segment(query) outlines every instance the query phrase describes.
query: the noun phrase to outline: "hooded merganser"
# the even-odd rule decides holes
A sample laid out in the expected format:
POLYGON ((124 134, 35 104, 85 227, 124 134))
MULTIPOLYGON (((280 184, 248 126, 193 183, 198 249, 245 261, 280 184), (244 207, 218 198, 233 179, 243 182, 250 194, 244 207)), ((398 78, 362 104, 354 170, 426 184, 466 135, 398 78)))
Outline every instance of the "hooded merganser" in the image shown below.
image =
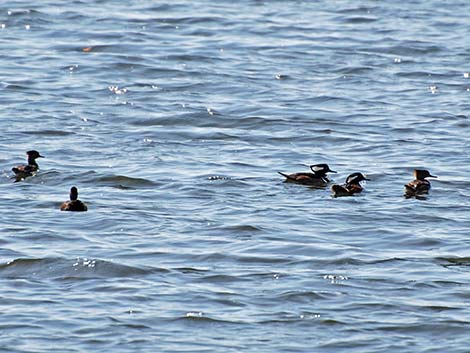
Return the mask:
POLYGON ((357 172, 349 175, 346 179, 344 184, 340 185, 335 184, 331 188, 333 193, 333 197, 350 196, 362 192, 363 188, 360 184, 360 182, 366 180, 366 181, 371 180, 367 178, 362 174, 357 172))
POLYGON ((78 190, 74 185, 70 190, 70 199, 69 201, 65 201, 60 207, 61 212, 62 211, 87 211, 87 207, 85 203, 78 199, 78 190))
POLYGON ((28 159, 28 164, 26 165, 20 165, 12 168, 12 170, 15 174, 15 177, 16 181, 19 181, 35 174, 39 168, 38 164, 36 163, 36 159, 39 158, 44 158, 44 156, 40 155, 38 151, 34 150, 33 150, 26 152, 28 159))
POLYGON ((429 177, 434 178, 438 177, 430 174, 428 170, 424 170, 416 169, 413 173, 415 180, 412 181, 405 185, 405 192, 404 196, 407 198, 415 197, 419 197, 429 193, 431 187, 431 183, 425 179, 429 177))
POLYGON ((290 182, 302 184, 306 185, 319 186, 325 186, 330 181, 327 177, 326 173, 330 172, 332 173, 336 173, 336 171, 331 170, 327 164, 317 164, 315 165, 311 165, 310 168, 313 173, 307 172, 302 172, 290 174, 285 174, 281 172, 277 172, 286 178, 285 182, 290 182))

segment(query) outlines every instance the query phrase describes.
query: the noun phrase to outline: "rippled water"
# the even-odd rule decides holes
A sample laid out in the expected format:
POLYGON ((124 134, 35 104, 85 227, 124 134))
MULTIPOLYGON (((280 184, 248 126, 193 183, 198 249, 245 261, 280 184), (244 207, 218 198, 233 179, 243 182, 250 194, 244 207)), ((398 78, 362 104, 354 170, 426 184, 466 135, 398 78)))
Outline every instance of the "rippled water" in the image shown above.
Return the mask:
POLYGON ((25 2, 19 0, 0 4, 0 161, 2 176, 0 184, 0 352, 343 352, 468 352, 470 247, 470 182, 468 178, 470 85, 468 1, 423 1, 401 2, 351 1, 332 2, 270 1, 213 2, 209 1, 68 1, 25 2), (329 191, 284 183, 277 171, 298 172, 315 163, 327 163, 340 173, 331 175, 337 183, 356 170, 371 178, 360 197, 333 199, 329 191), (403 186, 418 166, 439 175, 427 200, 403 199, 403 186), (46 158, 40 160, 40 173, 20 183, 11 182, 11 167, 25 161, 25 150, 38 149, 46 158), (57 209, 74 184, 89 207, 88 213, 63 213, 57 209))

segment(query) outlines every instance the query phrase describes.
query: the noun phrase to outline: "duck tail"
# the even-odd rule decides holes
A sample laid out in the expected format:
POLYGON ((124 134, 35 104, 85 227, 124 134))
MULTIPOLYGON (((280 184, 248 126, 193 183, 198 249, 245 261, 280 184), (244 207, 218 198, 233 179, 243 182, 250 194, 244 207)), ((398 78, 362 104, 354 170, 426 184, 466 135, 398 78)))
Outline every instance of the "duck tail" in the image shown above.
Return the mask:
POLYGON ((291 180, 295 180, 295 178, 293 178, 289 175, 281 172, 278 172, 278 173, 286 178, 286 179, 291 180))
POLYGON ((22 175, 16 175, 9 178, 11 179, 9 180, 13 180, 13 183, 19 182, 25 179, 24 178, 22 175))
POLYGON ((409 185, 405 184, 405 192, 404 196, 407 198, 409 198, 415 196, 417 192, 416 188, 412 187, 409 185))

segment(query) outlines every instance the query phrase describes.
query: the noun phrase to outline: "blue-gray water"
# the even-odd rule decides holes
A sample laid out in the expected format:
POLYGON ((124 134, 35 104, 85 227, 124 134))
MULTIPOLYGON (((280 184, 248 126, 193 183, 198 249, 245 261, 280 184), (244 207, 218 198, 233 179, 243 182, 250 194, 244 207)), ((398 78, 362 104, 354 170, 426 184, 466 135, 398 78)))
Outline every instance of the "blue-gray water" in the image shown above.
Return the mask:
POLYGON ((470 3, 466 1, 238 1, 35 1, 14 1, 0 4, 0 352, 469 352, 470 246, 469 112, 470 108, 470 3), (329 163, 334 181, 341 183, 350 172, 361 171, 371 178, 360 197, 333 199, 328 190, 283 183, 278 171, 304 171, 313 163, 329 163), (439 176, 427 200, 403 199, 403 185, 412 179, 412 170, 419 167, 439 176), (25 151, 37 148, 44 156, 38 176, 13 184, 11 166, 25 162, 25 151), (67 213, 57 210, 75 184, 90 210, 86 213, 67 213))

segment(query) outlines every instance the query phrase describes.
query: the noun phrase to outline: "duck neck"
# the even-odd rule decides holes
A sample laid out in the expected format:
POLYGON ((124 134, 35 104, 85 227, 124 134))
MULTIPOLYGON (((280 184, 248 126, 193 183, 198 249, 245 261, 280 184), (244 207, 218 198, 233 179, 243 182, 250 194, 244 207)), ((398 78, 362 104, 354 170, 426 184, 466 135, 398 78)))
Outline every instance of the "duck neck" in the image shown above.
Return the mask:
POLYGON ((78 198, 78 192, 74 191, 71 191, 69 197, 70 195, 70 200, 72 201, 76 201, 78 198))
POLYGON ((328 176, 324 173, 319 173, 321 174, 316 174, 320 179, 327 183, 327 182, 331 181, 326 177, 328 176))
POLYGON ((37 167, 39 165, 36 162, 35 158, 33 157, 28 157, 28 165, 32 165, 37 167))

